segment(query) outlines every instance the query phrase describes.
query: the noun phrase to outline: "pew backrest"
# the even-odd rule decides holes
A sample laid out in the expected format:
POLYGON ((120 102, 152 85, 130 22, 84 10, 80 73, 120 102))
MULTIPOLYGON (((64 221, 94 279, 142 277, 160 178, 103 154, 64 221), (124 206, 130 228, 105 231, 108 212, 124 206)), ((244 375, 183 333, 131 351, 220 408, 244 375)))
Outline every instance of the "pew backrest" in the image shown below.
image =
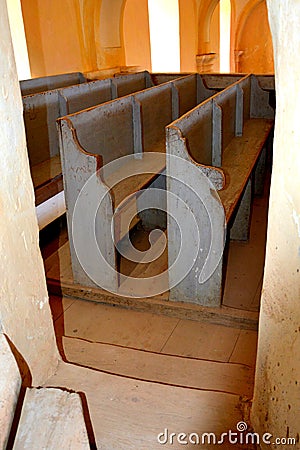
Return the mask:
POLYGON ((257 77, 253 75, 247 75, 207 100, 203 102, 171 124, 170 127, 177 129, 185 143, 186 149, 193 159, 199 164, 221 167, 223 154, 225 149, 234 138, 243 135, 243 128, 246 121, 254 118, 274 119, 274 110, 270 106, 268 102, 268 92, 264 91, 260 86, 257 77))
POLYGON ((26 80, 20 80, 20 86, 21 92, 23 96, 55 89, 62 87, 83 83, 87 81, 86 77, 80 72, 76 72, 72 73, 68 73, 49 76, 43 77, 34 78, 26 80))
POLYGON ((30 164, 35 165, 47 160, 48 159, 59 154, 58 138, 56 128, 56 119, 60 116, 59 103, 59 98, 57 89, 51 91, 30 95, 23 97, 24 120, 25 124, 27 144, 30 164))
POLYGON ((169 126, 175 125, 178 130, 184 139, 189 153, 196 162, 200 164, 213 165, 212 158, 212 147, 213 125, 213 104, 211 98, 201 104, 201 107, 197 107, 187 113, 169 126))
POLYGON ((59 120, 59 122, 67 123, 74 129, 74 133, 79 146, 86 152, 102 156, 104 165, 118 158, 132 153, 134 146, 133 119, 132 121, 133 111, 133 104, 131 95, 123 98, 115 100, 68 116, 59 120))
POLYGON ((140 112, 140 128, 142 144, 142 148, 144 152, 157 150, 164 151, 165 128, 173 119, 172 87, 170 83, 167 83, 138 93, 133 96, 140 112))
POLYGON ((113 83, 116 88, 116 97, 120 97, 128 95, 134 92, 140 91, 148 88, 154 86, 150 75, 148 71, 144 71, 138 73, 132 74, 120 75, 113 78, 113 83))
POLYGON ((80 84, 60 89, 59 88, 60 108, 60 115, 63 116, 77 112, 111 100, 115 98, 114 93, 114 87, 111 79, 104 79, 80 84))

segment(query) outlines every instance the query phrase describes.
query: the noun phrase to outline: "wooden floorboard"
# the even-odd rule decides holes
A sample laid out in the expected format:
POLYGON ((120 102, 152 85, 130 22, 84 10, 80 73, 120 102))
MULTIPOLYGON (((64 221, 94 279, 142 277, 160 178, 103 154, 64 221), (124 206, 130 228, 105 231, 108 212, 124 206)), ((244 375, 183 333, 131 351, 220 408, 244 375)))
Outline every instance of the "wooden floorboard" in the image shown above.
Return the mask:
MULTIPOLYGON (((47 381, 46 386, 61 386, 82 393, 86 400, 95 436, 97 448, 108 450, 127 450, 137 449, 141 450, 158 449, 163 446, 157 442, 157 436, 167 428, 169 432, 182 433, 201 433, 214 432, 219 436, 230 429, 236 430, 236 424, 244 418, 243 411, 243 406, 238 395, 217 392, 203 391, 141 381, 103 373, 70 364, 61 363, 57 373, 47 381)), ((165 448, 178 448, 178 444, 165 444, 165 448)), ((223 449, 231 449, 232 445, 222 444, 223 449)), ((184 448, 195 448, 194 444, 189 444, 184 448)), ((245 448, 250 449, 249 445, 243 447, 238 445, 234 448, 245 448)))
POLYGON ((211 308, 183 302, 171 302, 168 298, 168 292, 152 298, 138 298, 118 296, 102 289, 83 286, 74 283, 72 273, 68 241, 62 247, 45 261, 45 266, 48 289, 51 294, 64 296, 92 301, 106 304, 115 305, 140 311, 150 312, 158 314, 163 314, 182 319, 189 319, 209 322, 223 325, 240 327, 253 330, 257 329, 258 321, 258 313, 251 311, 245 311, 224 306, 217 308, 211 308))
POLYGON ((241 395, 251 399, 253 392, 254 369, 248 366, 239 364, 225 363, 174 356, 136 350, 108 344, 93 343, 78 339, 63 337, 63 343, 64 351, 67 361, 109 373, 147 381, 202 390, 218 391, 241 395))
POLYGON ((137 310, 135 311, 149 312, 157 314, 162 314, 181 319, 189 319, 245 329, 257 330, 258 324, 258 313, 256 312, 239 310, 223 306, 219 308, 211 308, 180 302, 172 302, 167 300, 167 298, 150 298, 144 299, 123 297, 114 295, 106 291, 99 289, 95 289, 56 280, 50 279, 47 280, 49 292, 55 295, 63 295, 68 297, 82 299, 137 310))

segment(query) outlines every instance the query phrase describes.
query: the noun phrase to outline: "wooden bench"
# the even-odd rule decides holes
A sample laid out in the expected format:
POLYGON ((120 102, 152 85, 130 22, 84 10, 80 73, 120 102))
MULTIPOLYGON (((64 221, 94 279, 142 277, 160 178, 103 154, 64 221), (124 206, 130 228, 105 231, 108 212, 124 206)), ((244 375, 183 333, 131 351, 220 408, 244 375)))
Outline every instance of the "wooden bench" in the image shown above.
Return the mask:
POLYGON ((18 366, 13 353, 4 335, 0 332, 0 362, 2 373, 0 384, 0 398, 1 402, 0 415, 0 449, 11 448, 15 450, 36 450, 41 449, 54 450, 62 448, 90 449, 88 436, 83 413, 82 403, 79 394, 56 388, 29 388, 22 385, 22 380, 18 366))
POLYGON ((43 77, 34 78, 20 81, 20 87, 22 96, 27 95, 43 92, 50 90, 56 89, 62 87, 78 84, 82 83, 87 81, 87 78, 80 72, 76 72, 72 73, 68 73, 49 76, 43 77))
MULTIPOLYGON (((64 186, 67 209, 68 229, 74 278, 75 282, 88 286, 94 286, 93 282, 87 275, 81 266, 74 248, 72 222, 74 218, 74 209, 80 192, 92 175, 98 174, 96 184, 93 189, 93 202, 105 195, 105 204, 101 207, 103 212, 99 220, 101 224, 96 230, 96 238, 104 256, 104 260, 117 270, 117 252, 111 234, 111 222, 113 214, 117 211, 114 224, 115 241, 119 243, 138 220, 137 214, 139 199, 137 193, 148 186, 164 188, 165 155, 165 127, 180 115, 215 93, 204 86, 200 75, 195 74, 169 82, 75 114, 67 116, 59 120, 61 156, 63 164, 64 186), (106 165, 126 155, 135 155, 135 158, 116 166, 111 170, 106 165), (134 170, 141 172, 138 176, 127 178, 134 170), (129 225, 128 214, 135 218, 129 225), (104 167, 104 171, 99 175, 99 167, 104 167), (153 157, 152 151, 157 153, 157 157, 153 157), (118 179, 124 180, 115 185, 118 179)), ((93 255, 93 248, 89 248, 85 235, 90 226, 91 218, 83 205, 82 211, 78 213, 82 235, 80 240, 85 243, 84 251, 86 255, 93 255)), ((91 256, 91 260, 86 262, 92 273, 95 266, 101 274, 106 274, 107 282, 117 290, 118 278, 110 279, 105 268, 106 262, 102 264, 91 256)), ((146 213, 142 221, 153 221, 146 213)), ((162 211, 166 211, 166 204, 161 204, 162 211)))
MULTIPOLYGON (((147 88, 152 85, 150 74, 145 71, 140 73, 125 75, 114 78, 82 83, 64 88, 49 90, 45 92, 23 96, 24 118, 28 151, 32 177, 35 189, 36 205, 39 205, 53 197, 63 190, 62 177, 56 121, 59 117, 100 104, 132 92, 147 88)), ((74 79, 70 76, 67 81, 74 79)))
POLYGON ((48 91, 23 97, 24 116, 30 165, 35 191, 38 218, 40 230, 65 212, 65 204, 63 192, 61 165, 59 153, 56 123, 57 118, 110 100, 121 96, 127 92, 134 92, 151 85, 152 81, 149 73, 145 71, 139 73, 120 76, 116 78, 100 80, 48 91))
MULTIPOLYGON (((208 74, 200 73, 203 79, 208 88, 213 89, 220 91, 233 84, 246 76, 246 74, 234 73, 223 74, 207 73, 208 74)), ((275 82, 274 75, 270 75, 266 74, 262 75, 257 75, 253 74, 255 75, 260 87, 264 90, 271 91, 275 90, 275 82)))
POLYGON ((252 190, 251 185, 253 174, 259 175, 268 137, 273 129, 274 111, 268 104, 269 98, 268 92, 261 90, 256 76, 250 75, 243 78, 200 105, 167 127, 167 151, 169 155, 181 158, 190 165, 189 169, 185 168, 180 159, 167 158, 167 169, 168 191, 183 200, 193 213, 197 225, 192 231, 186 220, 186 206, 181 206, 168 196, 168 214, 178 216, 180 228, 169 218, 168 231, 169 280, 171 284, 177 280, 181 280, 170 292, 170 300, 192 302, 207 306, 220 306, 222 294, 222 258, 225 241, 225 228, 227 223, 231 228, 230 233, 232 238, 247 240, 248 236, 252 190), (182 268, 174 264, 179 253, 180 229, 184 234, 189 229, 189 237, 185 244, 183 257, 186 265, 192 268, 182 281, 182 268))

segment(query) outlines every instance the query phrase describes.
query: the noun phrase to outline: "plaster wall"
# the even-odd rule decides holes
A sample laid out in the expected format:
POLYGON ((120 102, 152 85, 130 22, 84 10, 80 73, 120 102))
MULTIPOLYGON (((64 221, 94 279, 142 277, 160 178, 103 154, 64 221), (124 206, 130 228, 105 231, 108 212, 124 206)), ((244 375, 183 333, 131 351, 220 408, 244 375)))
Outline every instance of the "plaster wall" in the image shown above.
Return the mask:
POLYGON ((274 72, 272 41, 268 20, 267 9, 266 2, 259 2, 249 13, 241 30, 237 30, 239 34, 239 38, 237 44, 237 49, 243 53, 240 56, 237 71, 245 73, 255 72, 256 73, 270 73, 274 72))
POLYGON ((214 11, 212 15, 211 22, 210 44, 211 51, 210 49, 210 51, 216 54, 216 58, 212 67, 212 72, 218 72, 220 68, 220 13, 220 7, 219 2, 216 6, 214 11))
POLYGON ((33 185, 31 180, 25 138, 25 134, 22 113, 22 103, 9 28, 6 4, 6 0, 0 0, 0 61, 0 147, 1 151, 0 166, 1 175, 0 180, 0 272, 1 276, 0 287, 0 327, 26 361, 33 376, 33 381, 37 386, 47 379, 54 371, 59 359, 56 346, 47 292, 42 259, 39 248, 38 235, 38 226, 35 213, 33 185))
POLYGON ((125 57, 123 37, 123 15, 125 0, 66 0, 62 3, 58 0, 21 0, 24 23, 32 77, 42 76, 75 71, 89 72, 99 69, 125 65, 125 57))
POLYGON ((20 0, 7 0, 7 6, 8 10, 10 27, 13 43, 15 60, 17 65, 18 77, 20 80, 27 79, 31 77, 28 55, 25 34, 23 19, 20 0))
POLYGON ((219 22, 219 13, 220 9, 219 4, 219 0, 207 0, 200 3, 198 9, 198 27, 197 32, 198 30, 197 71, 200 72, 215 72, 219 70, 219 35, 220 31, 219 22))
MULTIPOLYGON (((95 42, 96 60, 97 69, 121 66, 125 66, 125 55, 123 31, 123 17, 126 0, 90 0, 90 2, 93 6, 94 10, 92 14, 86 15, 86 19, 91 20, 94 16, 94 35, 91 42, 95 42)), ((84 29, 84 33, 86 33, 88 29, 87 25, 85 24, 84 29)), ((80 0, 84 3, 88 3, 88 0, 80 0)))
MULTIPOLYGON (((296 437, 297 446, 271 446, 275 448, 299 448, 300 384, 300 195, 299 187, 300 147, 300 129, 299 125, 300 105, 300 90, 299 81, 300 63, 299 59, 300 45, 299 23, 300 19, 300 3, 289 0, 268 0, 268 6, 274 47, 277 102, 273 168, 271 188, 265 270, 260 320, 257 365, 252 420, 255 430, 261 434, 268 432, 276 438, 296 437)), ((262 444, 262 449, 271 447, 268 445, 262 444)))
POLYGON ((180 68, 182 72, 195 72, 197 69, 196 65, 197 43, 197 15, 196 4, 195 0, 179 0, 179 14, 180 22, 179 20, 180 32, 180 68))
POLYGON ((235 15, 235 17, 238 19, 240 17, 244 10, 252 1, 252 3, 256 3, 261 0, 231 0, 232 7, 234 7, 235 15))
POLYGON ((59 0, 22 0, 22 10, 32 77, 35 77, 67 72, 88 70, 86 58, 83 53, 82 31, 81 29, 79 7, 77 0, 65 0, 63 3, 59 0))

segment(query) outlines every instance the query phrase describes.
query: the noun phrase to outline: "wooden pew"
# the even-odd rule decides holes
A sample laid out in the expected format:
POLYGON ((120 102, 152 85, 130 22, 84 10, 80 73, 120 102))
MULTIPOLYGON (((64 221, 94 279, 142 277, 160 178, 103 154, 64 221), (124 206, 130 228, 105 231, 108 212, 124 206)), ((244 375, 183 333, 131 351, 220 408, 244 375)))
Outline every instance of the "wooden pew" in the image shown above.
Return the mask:
POLYGON ((167 151, 170 156, 167 160, 167 175, 168 191, 185 202, 187 206, 179 206, 170 195, 168 201, 168 236, 169 278, 172 286, 178 280, 182 280, 170 290, 170 300, 192 302, 207 306, 220 306, 222 295, 222 256, 226 238, 225 231, 226 225, 231 227, 230 233, 232 238, 247 239, 248 235, 252 189, 251 181, 273 127, 274 111, 268 104, 269 94, 261 89, 256 77, 250 75, 243 78, 198 106, 167 127, 167 151), (179 254, 180 232, 185 233, 189 229, 189 238, 185 243, 183 264, 179 267, 174 264, 179 254), (186 223, 186 210, 188 206, 195 217, 196 226, 191 231, 190 224, 186 223), (182 279, 181 274, 183 265, 191 266, 186 278, 182 279), (170 217, 173 214, 178 218, 179 228, 170 217), (188 170, 179 158, 183 159, 189 166, 188 170))
MULTIPOLYGON (((64 178, 64 186, 67 208, 68 229, 74 278, 77 283, 88 286, 94 286, 93 282, 86 274, 78 260, 73 241, 73 222, 75 206, 80 192, 92 175, 97 174, 97 182, 92 190, 95 201, 105 195, 105 200, 96 234, 96 238, 104 255, 104 260, 116 269, 117 253, 111 234, 111 223, 113 214, 117 211, 114 228, 115 239, 118 243, 138 221, 138 216, 128 225, 128 213, 137 214, 139 199, 137 193, 142 189, 159 185, 164 188, 165 152, 165 127, 181 113, 214 93, 204 87, 201 76, 195 74, 148 89, 96 107, 67 116, 59 120, 60 144, 64 178), (122 162, 111 170, 106 165, 126 155, 136 156, 128 161, 122 162), (125 179, 136 169, 141 172, 138 176, 125 179), (114 186, 114 184, 120 177, 123 181, 114 186), (105 167, 99 176, 99 167, 105 167), (158 157, 153 156, 154 151, 158 157)), ((90 225, 91 217, 83 209, 76 218, 81 222, 82 235, 79 240, 88 245, 84 236, 90 225)), ((102 273, 106 273, 105 264, 101 267, 100 263, 91 257, 91 261, 86 261, 93 274, 93 267, 97 267, 102 273)), ((107 273, 107 281, 116 289, 118 285, 117 275, 113 278, 107 273)), ((83 249, 87 255, 93 255, 93 248, 83 249)), ((166 211, 166 204, 161 204, 162 209, 166 211)), ((152 220, 146 215, 143 220, 152 220)))
POLYGON ((56 119, 60 116, 59 95, 57 90, 54 90, 23 97, 24 119, 29 160, 35 192, 36 206, 57 194, 63 189, 62 182, 61 167, 59 153, 58 137, 56 127, 56 119))
POLYGON ((59 98, 59 107, 60 117, 69 114, 109 101, 117 97, 117 93, 112 78, 108 79, 98 80, 71 86, 64 88, 58 90, 59 98))
MULTIPOLYGON (((247 74, 234 73, 222 74, 206 73, 208 74, 200 73, 203 79, 208 88, 213 89, 220 91, 224 89, 247 75, 247 74)), ((256 77, 260 86, 264 90, 271 91, 275 91, 275 82, 274 75, 269 74, 259 75, 254 74, 256 77)))
POLYGON ((20 81, 20 87, 22 96, 27 95, 44 92, 50 90, 56 89, 62 87, 78 84, 82 83, 87 81, 86 77, 80 72, 76 72, 72 73, 68 73, 49 76, 43 77, 34 78, 20 81))
MULTIPOLYGON (((51 90, 35 94, 23 96, 24 118, 28 152, 36 199, 37 206, 61 192, 63 188, 60 158, 59 154, 58 137, 56 127, 56 119, 63 116, 113 99, 122 96, 124 92, 134 92, 151 84, 151 79, 148 72, 126 75, 114 78, 82 83, 64 88, 51 90)), ((61 76, 53 77, 52 84, 62 83, 61 78, 65 83, 74 81, 73 73, 65 79, 61 76)), ((43 79, 37 87, 45 87, 47 80, 43 79)))
POLYGON ((112 79, 113 83, 116 88, 116 94, 114 98, 125 96, 134 92, 140 91, 154 86, 155 85, 149 72, 148 71, 144 71, 139 73, 133 74, 120 75, 116 76, 112 79))
MULTIPOLYGON (((36 206, 48 200, 63 190, 62 177, 56 121, 60 117, 120 97, 127 93, 135 92, 152 85, 151 76, 145 71, 140 73, 125 75, 115 78, 87 82, 59 89, 55 89, 35 94, 23 96, 24 118, 29 158, 32 176, 35 189, 36 206)), ((75 79, 70 76, 64 83, 75 79)), ((54 79, 58 84, 59 75, 54 79)))
POLYGON ((117 77, 100 80, 92 81, 85 83, 64 88, 59 90, 60 104, 60 110, 61 116, 77 112, 126 95, 154 86, 149 72, 144 71, 135 74, 121 75, 117 77))
POLYGON ((58 194, 63 190, 61 167, 56 126, 56 119, 65 115, 120 97, 127 92, 135 92, 148 86, 152 83, 149 73, 145 71, 140 73, 121 76, 116 78, 100 80, 48 91, 23 97, 24 117, 29 158, 32 176, 35 189, 36 205, 39 205, 58 194))

